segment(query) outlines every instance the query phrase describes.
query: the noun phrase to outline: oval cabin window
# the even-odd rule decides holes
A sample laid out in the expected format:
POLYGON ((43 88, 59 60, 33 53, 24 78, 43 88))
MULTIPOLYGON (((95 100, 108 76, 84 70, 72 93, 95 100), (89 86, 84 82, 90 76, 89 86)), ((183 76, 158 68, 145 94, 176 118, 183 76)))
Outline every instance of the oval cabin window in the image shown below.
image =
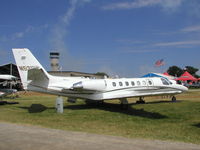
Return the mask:
POLYGON ((152 85, 152 81, 148 80, 150 81, 148 81, 149 85, 152 85))
POLYGON ((140 85, 141 84, 140 81, 137 81, 137 85, 140 85))
POLYGON ((116 83, 114 82, 112 82, 112 84, 115 88, 116 87, 116 83))

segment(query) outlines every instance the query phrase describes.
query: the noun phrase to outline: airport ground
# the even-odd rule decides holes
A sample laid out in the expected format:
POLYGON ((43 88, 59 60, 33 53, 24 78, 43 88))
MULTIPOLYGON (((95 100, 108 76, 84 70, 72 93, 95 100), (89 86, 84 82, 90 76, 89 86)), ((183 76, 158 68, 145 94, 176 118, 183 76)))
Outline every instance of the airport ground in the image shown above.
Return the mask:
MULTIPOLYGON (((64 114, 57 114, 54 107, 55 105, 55 96, 48 95, 29 92, 27 93, 21 93, 19 98, 7 101, 16 101, 20 104, 8 105, 0 105, 0 116, 1 128, 0 137, 5 134, 8 135, 12 128, 16 128, 13 132, 25 137, 34 132, 33 138, 41 136, 34 133, 40 133, 40 132, 48 130, 48 132, 53 131, 60 133, 63 131, 63 134, 73 131, 80 132, 84 135, 95 135, 102 137, 102 138, 112 136, 114 138, 123 138, 127 140, 121 141, 123 146, 123 142, 131 140, 134 144, 137 139, 145 139, 140 143, 150 143, 154 141, 160 141, 162 146, 162 141, 167 141, 168 145, 175 143, 179 143, 180 148, 180 142, 189 143, 200 145, 200 90, 193 90, 177 96, 178 101, 176 103, 172 103, 168 98, 154 97, 146 99, 147 104, 135 104, 136 99, 129 99, 130 104, 128 110, 121 110, 118 101, 109 101, 102 105, 87 105, 81 100, 74 104, 65 102, 64 114), (25 133, 18 133, 17 129, 21 131, 23 127, 25 128, 36 129, 36 130, 25 133), (3 130, 2 125, 3 123, 5 127, 10 127, 10 128, 3 130), (6 126, 5 122, 10 123, 6 126), (52 128, 50 129, 44 129, 46 128, 52 128)), ((13 136, 13 138, 10 137, 0 140, 0 145, 2 145, 2 141, 6 143, 6 139, 19 140, 17 139, 12 139, 17 136, 13 136)), ((82 139, 73 139, 76 141, 82 139)), ((102 145, 96 141, 96 144, 102 145)), ((38 142, 35 138, 33 141, 38 142)), ((95 144, 95 141, 91 142, 95 144)))
POLYGON ((154 140, 134 139, 130 139, 121 137, 101 135, 79 132, 75 132, 53 129, 38 127, 27 125, 22 125, 7 123, 0 123, 0 149, 3 150, 134 150, 184 150, 182 149, 191 150, 200 150, 199 145, 183 143, 178 142, 174 142, 154 140))

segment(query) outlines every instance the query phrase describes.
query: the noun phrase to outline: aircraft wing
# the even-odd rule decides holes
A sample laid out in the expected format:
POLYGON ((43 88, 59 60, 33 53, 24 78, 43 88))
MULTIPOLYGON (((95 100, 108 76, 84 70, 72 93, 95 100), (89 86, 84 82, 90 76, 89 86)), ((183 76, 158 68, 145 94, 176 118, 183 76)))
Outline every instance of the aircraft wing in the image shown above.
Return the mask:
POLYGON ((100 81, 100 83, 97 79, 97 81, 93 82, 95 81, 82 81, 74 83, 70 88, 71 91, 73 91, 85 93, 91 94, 95 93, 99 91, 102 91, 104 89, 105 85, 105 83, 100 81))
POLYGON ((168 95, 178 94, 181 93, 181 90, 171 90, 170 88, 154 87, 136 87, 134 88, 127 89, 122 89, 107 91, 103 92, 103 95, 108 98, 107 99, 124 98, 141 97, 151 96, 168 95))
POLYGON ((170 94, 174 94, 181 93, 181 92, 180 90, 176 90, 172 91, 170 87, 169 89, 165 87, 158 87, 154 86, 156 87, 144 87, 138 88, 134 90, 135 96, 146 96, 157 95, 170 94))
POLYGON ((16 79, 16 77, 12 75, 0 75, 0 79, 5 80, 11 80, 16 79))

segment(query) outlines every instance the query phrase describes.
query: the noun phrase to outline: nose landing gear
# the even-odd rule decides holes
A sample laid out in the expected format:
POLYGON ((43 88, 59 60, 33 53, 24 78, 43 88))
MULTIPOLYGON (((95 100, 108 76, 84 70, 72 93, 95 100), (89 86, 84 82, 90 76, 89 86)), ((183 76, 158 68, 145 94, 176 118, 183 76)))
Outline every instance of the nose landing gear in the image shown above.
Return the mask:
POLYGON ((172 100, 171 98, 172 102, 176 102, 176 100, 177 100, 175 96, 172 96, 172 100))
POLYGON ((144 97, 140 97, 138 101, 136 101, 136 104, 145 104, 144 97))

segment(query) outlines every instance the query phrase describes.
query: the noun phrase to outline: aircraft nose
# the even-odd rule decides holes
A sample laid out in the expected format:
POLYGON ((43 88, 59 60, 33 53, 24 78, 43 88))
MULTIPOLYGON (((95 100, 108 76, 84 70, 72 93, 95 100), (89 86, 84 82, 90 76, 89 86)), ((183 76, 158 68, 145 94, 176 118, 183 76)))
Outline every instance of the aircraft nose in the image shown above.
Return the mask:
POLYGON ((181 89, 184 93, 185 92, 189 90, 188 89, 186 86, 182 86, 181 89))

